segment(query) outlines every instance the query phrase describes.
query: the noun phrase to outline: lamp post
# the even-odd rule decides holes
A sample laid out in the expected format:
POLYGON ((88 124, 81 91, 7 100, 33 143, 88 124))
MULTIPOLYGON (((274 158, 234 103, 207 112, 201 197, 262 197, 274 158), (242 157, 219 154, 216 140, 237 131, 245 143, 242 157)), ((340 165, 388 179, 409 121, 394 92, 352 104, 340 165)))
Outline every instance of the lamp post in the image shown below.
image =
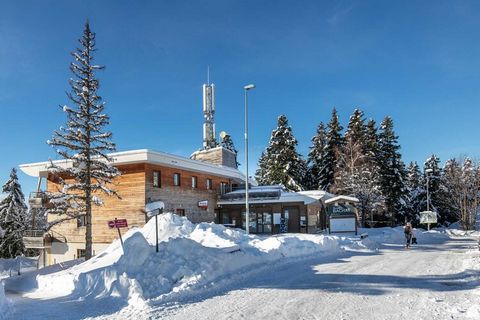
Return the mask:
POLYGON ((246 233, 248 236, 249 232, 249 194, 248 171, 248 91, 255 88, 255 84, 251 84, 244 86, 245 104, 245 117, 244 121, 245 127, 245 205, 246 213, 245 211, 246 225, 246 233))
MULTIPOLYGON (((427 169, 425 169, 426 177, 426 182, 427 200, 427 211, 430 211, 430 205, 429 188, 429 176, 433 171, 433 169, 429 168, 427 169)), ((430 229, 430 223, 427 224, 428 232, 430 229)))

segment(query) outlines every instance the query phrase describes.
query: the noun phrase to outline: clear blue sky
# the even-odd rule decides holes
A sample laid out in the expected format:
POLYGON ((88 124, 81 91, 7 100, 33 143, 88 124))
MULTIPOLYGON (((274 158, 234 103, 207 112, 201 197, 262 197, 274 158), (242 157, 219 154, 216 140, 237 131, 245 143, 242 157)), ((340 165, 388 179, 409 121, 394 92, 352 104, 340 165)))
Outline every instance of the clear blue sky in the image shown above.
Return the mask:
MULTIPOLYGON (((480 155, 478 124, 480 115, 480 2, 476 1, 232 1, 76 1, 30 0, 14 1, 0 0, 0 183, 5 182, 11 168, 19 164, 56 159, 56 154, 45 142, 66 119, 58 106, 67 103, 70 53, 76 45, 87 17, 97 35, 97 62, 106 65, 106 70, 100 74, 101 89, 112 123, 110 128, 119 151, 146 148, 187 156, 202 145, 201 85, 206 81, 207 64, 211 66, 211 77, 217 88, 216 131, 225 130, 231 134, 238 149, 243 150, 243 85, 254 82, 258 88, 251 92, 250 119, 251 163, 256 164, 259 154, 266 145, 279 114, 286 114, 299 142, 299 151, 305 156, 318 123, 329 119, 332 107, 337 106, 343 126, 355 107, 360 107, 368 117, 380 121, 386 115, 392 116, 400 139, 404 161, 423 161, 430 153, 437 153, 441 159, 466 154, 476 158, 480 155)), ((32 191, 36 181, 21 174, 24 193, 32 191)), ((242 150, 238 156, 242 163, 244 154, 242 150)))

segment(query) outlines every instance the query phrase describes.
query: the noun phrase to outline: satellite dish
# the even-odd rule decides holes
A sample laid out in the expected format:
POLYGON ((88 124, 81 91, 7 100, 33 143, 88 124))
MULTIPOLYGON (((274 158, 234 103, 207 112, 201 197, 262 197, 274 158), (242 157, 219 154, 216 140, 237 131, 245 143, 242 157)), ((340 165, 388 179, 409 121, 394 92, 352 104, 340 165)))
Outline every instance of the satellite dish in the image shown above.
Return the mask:
POLYGON ((224 138, 228 135, 225 131, 221 131, 220 133, 220 137, 223 139, 226 139, 224 138))

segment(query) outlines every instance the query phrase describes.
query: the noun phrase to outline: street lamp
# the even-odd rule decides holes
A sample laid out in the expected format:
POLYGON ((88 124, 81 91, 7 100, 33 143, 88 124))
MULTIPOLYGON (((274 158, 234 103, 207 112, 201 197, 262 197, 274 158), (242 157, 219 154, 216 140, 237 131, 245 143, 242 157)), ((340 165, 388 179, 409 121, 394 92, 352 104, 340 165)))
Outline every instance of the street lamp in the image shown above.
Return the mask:
MULTIPOLYGON (((431 172, 432 174, 433 170, 434 169, 429 168, 427 169, 425 169, 426 177, 426 182, 427 200, 427 211, 430 211, 430 205, 429 188, 429 177, 431 172)), ((428 223, 427 225, 427 229, 429 232, 430 228, 430 223, 428 223)))
POLYGON ((248 188, 249 190, 248 175, 248 115, 248 91, 255 88, 255 84, 251 84, 244 86, 245 102, 245 121, 244 119, 245 127, 245 205, 246 211, 245 215, 246 219, 246 234, 249 235, 249 195, 248 188))

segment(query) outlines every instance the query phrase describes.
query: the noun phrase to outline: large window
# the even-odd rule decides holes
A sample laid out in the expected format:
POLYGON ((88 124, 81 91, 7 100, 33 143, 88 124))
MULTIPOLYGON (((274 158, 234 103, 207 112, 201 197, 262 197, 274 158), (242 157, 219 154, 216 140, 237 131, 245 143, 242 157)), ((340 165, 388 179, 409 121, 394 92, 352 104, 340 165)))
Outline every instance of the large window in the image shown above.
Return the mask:
POLYGON ((174 173, 173 178, 173 182, 174 186, 180 186, 181 177, 180 173, 174 173))
POLYGON ((222 195, 228 193, 230 191, 229 184, 226 182, 221 182, 220 187, 220 192, 222 195))
POLYGON ((209 190, 211 190, 213 186, 213 184, 212 179, 207 179, 206 182, 206 188, 209 190))
POLYGON ((193 188, 197 188, 197 178, 196 176, 192 176, 191 181, 191 187, 193 188))
POLYGON ((185 209, 176 209, 176 214, 180 216, 185 216, 185 209))
POLYGON ((161 187, 161 176, 160 171, 153 171, 153 187, 161 188, 159 187, 161 187))

